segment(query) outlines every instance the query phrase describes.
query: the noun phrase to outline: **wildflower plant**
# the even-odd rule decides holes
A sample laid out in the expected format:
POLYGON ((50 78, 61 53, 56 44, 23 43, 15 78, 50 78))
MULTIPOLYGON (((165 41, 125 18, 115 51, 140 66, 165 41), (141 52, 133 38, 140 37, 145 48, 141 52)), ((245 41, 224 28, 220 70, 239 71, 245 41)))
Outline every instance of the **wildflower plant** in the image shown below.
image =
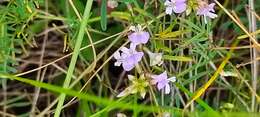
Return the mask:
MULTIPOLYGON (((138 72, 141 77, 137 78, 131 75, 128 75, 128 79, 132 82, 125 90, 120 93, 117 97, 121 97, 139 92, 143 98, 146 91, 144 87, 147 87, 148 85, 147 81, 150 81, 150 86, 154 85, 159 91, 163 91, 165 95, 170 93, 170 83, 174 83, 176 81, 176 77, 169 78, 166 71, 158 75, 154 75, 153 73, 147 73, 151 74, 151 79, 147 79, 144 75, 144 71, 140 67, 140 61, 142 61, 142 57, 145 57, 145 54, 149 56, 150 66, 161 66, 164 62, 163 53, 159 53, 150 51, 146 46, 151 38, 150 34, 142 28, 141 23, 134 26, 130 26, 128 36, 127 36, 130 43, 130 48, 122 47, 121 52, 117 51, 114 54, 114 58, 116 59, 115 66, 122 66, 125 71, 130 71, 136 67, 138 72), (141 48, 138 52, 136 49, 137 46, 140 46, 141 48)), ((206 20, 207 17, 216 19, 217 15, 213 13, 215 12, 214 8, 215 4, 213 3, 208 5, 205 1, 197 0, 193 0, 189 1, 185 0, 165 0, 164 5, 166 14, 171 15, 174 13, 180 14, 181 13, 186 13, 189 15, 192 10, 190 9, 196 10, 196 15, 205 17, 204 18, 205 23, 207 23, 206 20)))
POLYGON ((25 107, 27 111, 18 116, 50 116, 59 117, 64 112, 64 117, 68 110, 78 109, 76 116, 112 116, 117 113, 117 116, 131 116, 135 117, 150 116, 177 117, 181 116, 182 112, 186 115, 191 114, 186 110, 212 112, 220 110, 224 112, 240 109, 253 111, 258 109, 259 105, 257 102, 259 97, 256 83, 251 87, 249 82, 244 82, 252 78, 252 84, 258 82, 257 78, 259 69, 256 62, 258 54, 254 47, 258 46, 256 25, 254 17, 258 17, 256 8, 260 8, 260 0, 256 0, 258 7, 252 7, 252 3, 241 1, 242 6, 236 2, 225 1, 223 6, 216 0, 82 0, 62 0, 58 2, 51 2, 47 0, 1 0, 0 5, 0 48, 0 80, 2 89, 1 102, 3 108, 0 112, 4 115, 16 116, 16 106, 25 107), (248 53, 250 47, 251 61, 246 58, 247 64, 252 64, 252 67, 245 67, 241 73, 239 67, 246 64, 236 65, 231 57, 236 56, 235 62, 243 60, 248 53), (22 83, 17 86, 10 86, 19 81, 35 86, 35 91, 31 90, 31 86, 21 87, 22 83), (234 37, 238 35, 243 35, 235 39, 234 47, 227 47, 231 41, 230 37, 234 37), (234 7, 232 13, 223 18, 222 15, 229 11, 230 6, 234 7), (39 98, 46 91, 48 95, 44 94, 48 100, 45 104, 40 104, 46 101, 39 98), (226 36, 226 32, 239 32, 241 33, 226 36), (202 96, 209 87, 212 93, 202 96), (53 95, 47 91, 58 92, 61 96, 53 95), (244 48, 237 47, 242 39, 244 48), (79 98, 75 103, 74 98, 67 98, 68 95, 79 98), (246 43, 248 37, 255 44, 246 43), (248 18, 240 18, 243 14, 247 14, 248 18), (69 109, 63 110, 65 102, 69 102, 65 107, 69 109), (221 23, 230 17, 233 20, 221 23), (246 8, 246 12, 240 12, 241 8, 246 8), (30 78, 21 78, 20 76, 30 76, 30 78), (70 102, 73 102, 73 107, 68 106, 70 102), (55 113, 50 113, 51 109, 55 109, 55 113), (239 12, 238 17, 234 17, 236 12, 239 12), (235 49, 242 49, 237 54, 235 49), (217 13, 227 7, 226 11, 217 13), (48 104, 44 110, 41 106, 48 104), (2 73, 10 73, 13 75, 6 75, 2 73), (247 96, 252 92, 252 97, 247 96), (18 94, 25 95, 14 97, 18 94), (27 91, 29 95, 21 91, 27 91), (218 25, 217 29, 211 30, 218 25), (221 100, 219 103, 214 100, 221 100), (251 20, 246 23, 246 19, 251 20), (239 6, 233 5, 234 2, 239 6), (211 87, 212 83, 216 83, 211 87))

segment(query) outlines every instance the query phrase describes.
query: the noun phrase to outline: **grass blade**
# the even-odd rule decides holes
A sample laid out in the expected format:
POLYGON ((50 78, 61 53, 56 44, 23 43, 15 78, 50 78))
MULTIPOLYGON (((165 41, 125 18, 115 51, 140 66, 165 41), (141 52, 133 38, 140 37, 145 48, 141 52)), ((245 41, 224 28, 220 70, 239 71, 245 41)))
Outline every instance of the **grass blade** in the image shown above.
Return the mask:
MULTIPOLYGON (((83 19, 82 19, 79 31, 76 42, 72 57, 69 67, 68 72, 65 79, 63 86, 64 88, 68 88, 73 74, 73 72, 75 68, 76 63, 80 50, 81 44, 83 40, 84 35, 84 31, 86 27, 88 19, 90 15, 90 11, 92 6, 93 0, 88 0, 86 4, 85 10, 84 12, 83 19)), ((59 117, 62 109, 62 106, 64 102, 66 95, 67 94, 62 93, 59 98, 59 101, 57 107, 55 111, 55 113, 54 117, 59 117)))
POLYGON ((93 102, 98 105, 110 106, 110 108, 116 108, 120 109, 133 110, 137 109, 138 110, 148 112, 158 112, 162 109, 164 109, 167 111, 172 111, 176 113, 180 113, 181 111, 180 109, 172 108, 171 106, 171 108, 152 106, 147 106, 139 104, 133 105, 135 104, 131 103, 124 102, 119 99, 117 101, 109 99, 96 96, 85 93, 81 93, 67 88, 60 87, 55 85, 44 83, 38 81, 32 80, 25 78, 17 77, 12 75, 2 74, 0 72, 0 78, 5 79, 15 80, 32 85, 36 87, 38 87, 51 91, 61 93, 82 99, 88 101, 93 102))

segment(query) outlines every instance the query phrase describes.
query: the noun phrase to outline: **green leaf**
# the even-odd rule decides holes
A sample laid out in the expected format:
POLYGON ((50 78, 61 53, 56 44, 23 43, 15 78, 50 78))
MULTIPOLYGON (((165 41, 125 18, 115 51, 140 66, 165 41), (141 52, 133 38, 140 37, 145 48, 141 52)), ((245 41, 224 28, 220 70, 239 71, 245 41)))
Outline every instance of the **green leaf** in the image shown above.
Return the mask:
POLYGON ((188 30, 180 30, 178 31, 171 32, 164 34, 159 34, 159 37, 164 38, 172 38, 177 37, 186 33, 191 32, 188 30))
POLYGON ((121 19, 129 21, 131 17, 132 16, 128 13, 126 12, 122 12, 115 11, 111 12, 110 16, 111 14, 112 17, 121 19))
POLYGON ((107 0, 102 0, 101 9, 101 27, 104 32, 107 28, 107 8, 106 3, 107 5, 107 0))
POLYGON ((164 54, 163 59, 167 60, 176 61, 192 61, 192 58, 188 57, 178 56, 165 55, 164 54))
POLYGON ((182 22, 186 23, 188 27, 193 27, 189 29, 196 29, 192 31, 197 32, 201 32, 203 29, 197 26, 197 25, 190 21, 183 18, 179 18, 182 22))

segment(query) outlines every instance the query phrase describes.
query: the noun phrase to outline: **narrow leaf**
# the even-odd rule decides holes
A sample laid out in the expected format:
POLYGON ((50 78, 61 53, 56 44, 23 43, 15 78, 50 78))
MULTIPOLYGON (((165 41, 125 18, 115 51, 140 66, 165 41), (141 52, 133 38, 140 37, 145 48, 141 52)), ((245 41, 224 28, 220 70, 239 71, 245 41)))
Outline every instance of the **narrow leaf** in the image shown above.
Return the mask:
POLYGON ((101 27, 104 32, 107 28, 107 0, 102 0, 101 9, 101 27))
POLYGON ((180 56, 173 56, 169 55, 165 55, 164 54, 163 59, 167 60, 176 61, 192 61, 192 58, 188 57, 180 56))
POLYGON ((129 21, 131 17, 131 15, 129 13, 125 12, 113 11, 113 13, 112 11, 110 15, 112 16, 112 17, 121 19, 129 21))
POLYGON ((186 33, 191 32, 187 30, 180 30, 178 31, 171 32, 164 34, 160 34, 159 37, 164 38, 172 38, 177 37, 186 33))

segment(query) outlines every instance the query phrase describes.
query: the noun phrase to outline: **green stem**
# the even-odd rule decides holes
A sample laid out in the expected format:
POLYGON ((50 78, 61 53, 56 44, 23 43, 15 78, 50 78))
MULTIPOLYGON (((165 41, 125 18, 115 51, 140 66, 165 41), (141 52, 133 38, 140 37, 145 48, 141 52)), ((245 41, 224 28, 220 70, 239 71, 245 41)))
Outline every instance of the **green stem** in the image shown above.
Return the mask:
POLYGON ((138 63, 135 67, 137 71, 139 74, 140 76, 142 73, 142 69, 140 65, 138 63))
MULTIPOLYGON (((90 12, 92 6, 93 0, 88 0, 86 4, 85 11, 84 10, 83 20, 82 18, 81 23, 79 31, 76 42, 72 57, 68 70, 68 72, 65 79, 63 86, 63 88, 68 88, 73 74, 74 68, 75 70, 75 65, 79 54, 81 45, 84 35, 84 30, 86 27, 90 12)), ((59 97, 59 101, 57 107, 55 111, 55 113, 54 117, 59 117, 61 112, 62 108, 66 95, 67 94, 61 93, 59 97)))
MULTIPOLYGON (((134 97, 134 107, 136 107, 136 106, 138 102, 136 101, 138 101, 137 96, 137 94, 135 94, 134 97)), ((133 117, 138 117, 138 110, 136 108, 133 110, 133 115, 134 113, 133 117)))

